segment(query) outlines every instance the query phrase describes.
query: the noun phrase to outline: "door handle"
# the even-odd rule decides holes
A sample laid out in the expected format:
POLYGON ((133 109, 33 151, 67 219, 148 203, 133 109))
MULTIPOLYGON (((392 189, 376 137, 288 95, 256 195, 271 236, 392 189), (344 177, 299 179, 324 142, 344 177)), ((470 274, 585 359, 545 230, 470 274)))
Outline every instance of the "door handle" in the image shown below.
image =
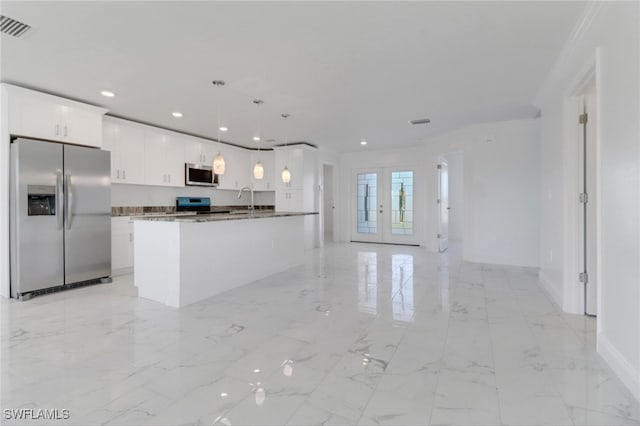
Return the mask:
POLYGON ((59 134, 59 124, 56 124, 55 129, 55 135, 58 136, 59 134))
POLYGON ((56 185, 55 189, 56 193, 55 194, 56 212, 58 229, 63 229, 64 223, 63 225, 64 211, 65 211, 64 206, 64 201, 62 191, 62 172, 58 171, 56 173, 56 185))
POLYGON ((63 136, 67 137, 68 133, 67 131, 67 127, 66 124, 63 128, 64 132, 63 130, 63 136))
POLYGON ((71 183, 71 175, 67 174, 64 179, 65 186, 64 190, 66 202, 65 211, 65 217, 66 229, 71 229, 72 207, 73 196, 72 192, 71 183))
POLYGON ((123 180, 126 180, 126 171, 124 170, 123 169, 122 174, 123 180))

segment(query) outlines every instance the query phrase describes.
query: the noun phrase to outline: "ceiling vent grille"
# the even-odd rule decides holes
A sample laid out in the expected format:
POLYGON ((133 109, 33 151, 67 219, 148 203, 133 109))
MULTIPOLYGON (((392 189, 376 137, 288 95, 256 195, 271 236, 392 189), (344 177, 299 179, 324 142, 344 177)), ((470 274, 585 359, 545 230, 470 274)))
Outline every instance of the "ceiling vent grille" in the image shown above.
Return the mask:
POLYGON ((10 35, 10 36, 19 37, 25 34, 32 27, 28 25, 3 15, 0 15, 0 32, 10 35))
POLYGON ((409 120, 409 123, 413 125, 423 124, 427 124, 430 123, 430 119, 426 118, 422 119, 409 120))

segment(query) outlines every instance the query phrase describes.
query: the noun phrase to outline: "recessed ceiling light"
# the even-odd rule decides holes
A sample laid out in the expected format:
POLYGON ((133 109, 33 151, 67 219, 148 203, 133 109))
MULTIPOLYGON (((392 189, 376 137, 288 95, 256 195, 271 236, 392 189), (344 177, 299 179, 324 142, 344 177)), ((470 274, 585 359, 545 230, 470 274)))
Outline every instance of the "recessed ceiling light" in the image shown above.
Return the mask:
POLYGON ((223 132, 225 132, 229 129, 226 127, 222 126, 218 128, 220 129, 219 130, 223 132))
POLYGON ((256 136, 254 136, 253 139, 255 141, 260 141, 260 137, 256 136))
POLYGON ((101 94, 102 95, 106 97, 114 97, 115 95, 116 94, 110 91, 109 91, 104 90, 100 92, 101 94))
POLYGON ((361 139, 360 144, 364 146, 365 145, 367 145, 367 141, 366 140, 362 140, 361 139))
POLYGON ((180 112, 173 112, 172 115, 177 118, 179 118, 183 116, 184 115, 180 112))

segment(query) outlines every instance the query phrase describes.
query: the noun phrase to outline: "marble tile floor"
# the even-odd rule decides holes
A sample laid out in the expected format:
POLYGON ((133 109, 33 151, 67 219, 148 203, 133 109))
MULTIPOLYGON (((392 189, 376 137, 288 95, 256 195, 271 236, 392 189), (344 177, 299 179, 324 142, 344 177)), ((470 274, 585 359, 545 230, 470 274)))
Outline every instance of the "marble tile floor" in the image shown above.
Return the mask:
POLYGON ((119 277, 112 283, 38 297, 24 303, 1 300, 1 408, 6 409, 69 409, 70 419, 28 421, 2 418, 2 424, 94 424, 127 425, 217 424, 234 425, 378 424, 413 425, 639 425, 640 406, 595 355, 595 321, 591 318, 561 314, 538 285, 536 270, 461 262, 459 246, 442 255, 430 253, 423 248, 353 243, 332 245, 310 252, 303 265, 179 310, 137 298, 132 276, 119 277))

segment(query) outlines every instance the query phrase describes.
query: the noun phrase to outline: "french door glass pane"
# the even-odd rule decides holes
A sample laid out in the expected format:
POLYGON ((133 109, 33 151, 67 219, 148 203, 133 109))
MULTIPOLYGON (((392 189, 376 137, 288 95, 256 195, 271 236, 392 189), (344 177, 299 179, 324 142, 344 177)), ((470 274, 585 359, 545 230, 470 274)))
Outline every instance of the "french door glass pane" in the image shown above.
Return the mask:
POLYGON ((413 171, 399 171, 391 173, 391 218, 392 226, 391 233, 394 235, 413 235, 413 216, 414 212, 413 205, 413 171))
POLYGON ((360 233, 368 233, 373 234, 377 233, 376 209, 377 205, 377 173, 359 173, 357 176, 357 182, 358 186, 357 193, 357 231, 360 233))

